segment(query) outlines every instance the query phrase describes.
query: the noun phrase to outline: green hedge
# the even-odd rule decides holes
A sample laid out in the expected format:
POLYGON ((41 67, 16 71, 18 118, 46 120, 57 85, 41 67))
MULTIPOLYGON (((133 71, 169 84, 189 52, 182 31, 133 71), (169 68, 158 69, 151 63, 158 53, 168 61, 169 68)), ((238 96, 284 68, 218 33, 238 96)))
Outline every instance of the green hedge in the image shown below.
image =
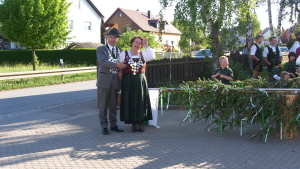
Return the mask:
MULTIPOLYGON (((67 64, 80 64, 91 65, 96 65, 96 49, 64 49, 62 50, 36 50, 36 54, 39 60, 39 63, 56 64, 58 64, 60 59, 63 59, 64 63, 67 64)), ((31 50, 2 50, 4 51, 0 51, 0 64, 6 63, 9 64, 30 64, 32 59, 31 52, 31 50)))

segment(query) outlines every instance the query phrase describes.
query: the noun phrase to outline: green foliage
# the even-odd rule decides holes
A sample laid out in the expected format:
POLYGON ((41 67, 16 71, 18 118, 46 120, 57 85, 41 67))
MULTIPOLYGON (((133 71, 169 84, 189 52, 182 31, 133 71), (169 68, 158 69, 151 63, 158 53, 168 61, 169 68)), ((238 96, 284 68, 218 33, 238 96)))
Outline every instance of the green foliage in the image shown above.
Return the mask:
POLYGON ((144 32, 140 30, 134 31, 136 30, 132 31, 124 32, 119 39, 118 43, 117 45, 123 49, 124 48, 131 48, 130 44, 130 40, 134 37, 137 36, 141 36, 143 38, 147 38, 148 40, 148 45, 152 48, 157 48, 161 47, 161 44, 155 40, 155 36, 154 36, 150 33, 144 32))
POLYGON ((294 43, 294 41, 288 41, 286 45, 287 48, 290 49, 294 43))
POLYGON ((300 34, 300 24, 295 24, 294 29, 294 33, 295 37, 298 37, 300 34))
POLYGON ((0 21, 2 25, 0 30, 4 37, 9 40, 14 42, 18 42, 22 45, 29 47, 37 48, 47 46, 57 47, 58 46, 64 44, 67 38, 69 31, 67 31, 68 27, 68 22, 67 18, 68 8, 70 4, 65 0, 5 0, 4 4, 0 8, 0 14, 1 12, 0 21))
MULTIPOLYGON (((244 126, 250 124, 255 126, 259 126, 257 134, 253 137, 260 135, 265 142, 271 128, 276 125, 277 122, 283 122, 283 126, 288 124, 289 122, 291 126, 299 124, 298 113, 293 113, 299 111, 300 102, 300 98, 298 94, 296 94, 296 101, 291 105, 286 105, 286 92, 290 91, 280 91, 280 90, 269 92, 257 88, 266 88, 267 82, 263 80, 248 79, 244 81, 237 81, 231 86, 222 84, 219 80, 199 80, 195 82, 183 82, 180 86, 183 90, 180 98, 182 105, 190 110, 185 121, 192 120, 195 122, 203 119, 210 122, 206 129, 209 129, 215 127, 221 132, 227 127, 231 128, 240 126, 241 122, 242 122, 244 126), (290 116, 294 117, 292 121, 285 120, 290 116)), ((162 92, 177 92, 179 91, 169 90, 166 87, 162 92)), ((283 132, 288 132, 292 130, 292 126, 289 130, 283 132)), ((295 82, 299 80, 295 78, 295 82)))
POLYGON ((202 31, 199 29, 195 29, 193 32, 189 31, 188 30, 185 25, 180 25, 178 19, 175 18, 173 22, 172 23, 178 30, 182 32, 179 43, 180 48, 182 49, 184 53, 189 53, 190 51, 190 49, 195 51, 206 48, 210 48, 210 41, 208 37, 209 36, 204 35, 203 31, 202 31), (194 43, 194 46, 193 44, 190 48, 190 41, 194 43))
MULTIPOLYGON (((175 1, 171 0, 160 0, 161 6, 162 4, 161 14, 163 13, 162 11, 169 5, 176 2, 175 13, 175 17, 178 21, 178 25, 184 27, 187 32, 197 32, 194 30, 202 30, 203 34, 209 37, 211 43, 210 44, 213 55, 214 62, 213 65, 217 68, 217 58, 221 56, 223 53, 222 51, 226 48, 226 44, 222 40, 226 39, 226 33, 229 33, 229 29, 234 27, 235 25, 234 19, 238 12, 237 10, 244 5, 240 5, 245 0, 238 0, 234 1, 228 0, 217 1, 213 0, 200 1, 192 0, 186 0, 182 1, 178 0, 175 1)), ((245 14, 248 8, 243 8, 245 14)))
MULTIPOLYGON (((36 53, 39 57, 39 63, 42 64, 59 64, 59 60, 63 58, 64 64, 74 64, 95 65, 96 63, 96 49, 72 49, 56 50, 52 50, 49 49, 45 50, 36 50, 36 53)), ((3 50, 4 51, 0 51, 0 63, 4 64, 4 63, 12 65, 17 64, 30 64, 31 62, 31 51, 29 50, 15 50, 11 51, 3 50)))
MULTIPOLYGON (((242 10, 240 15, 237 19, 238 24, 237 29, 238 33, 242 35, 246 35, 246 31, 247 31, 246 29, 247 23, 248 25, 246 17, 244 13, 241 13, 244 11, 242 10)), ((252 31, 252 36, 254 37, 261 32, 260 27, 261 24, 259 20, 258 19, 257 15, 254 13, 250 13, 251 17, 252 31)))
POLYGON ((32 56, 33 68, 35 71, 35 65, 36 61, 35 58, 34 49, 40 48, 51 47, 57 47, 64 44, 70 31, 68 31, 68 26, 69 28, 67 17, 68 9, 70 5, 66 0, 5 0, 3 5, 0 6, 0 21, 2 25, 0 29, 1 34, 7 39, 13 42, 17 42, 27 47, 32 48, 33 51, 32 56))

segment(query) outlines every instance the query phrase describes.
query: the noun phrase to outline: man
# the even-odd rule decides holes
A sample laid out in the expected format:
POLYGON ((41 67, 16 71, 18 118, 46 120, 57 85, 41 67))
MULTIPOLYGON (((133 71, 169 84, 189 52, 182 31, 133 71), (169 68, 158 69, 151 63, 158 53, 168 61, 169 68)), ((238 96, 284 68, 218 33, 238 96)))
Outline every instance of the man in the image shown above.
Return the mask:
POLYGON ((260 47, 261 42, 262 44, 263 36, 261 35, 257 35, 255 39, 255 43, 251 48, 251 53, 250 55, 253 60, 253 64, 252 65, 253 69, 253 73, 252 78, 257 79, 258 79, 258 77, 262 71, 262 59, 263 61, 262 51, 260 47))
POLYGON ((99 65, 97 83, 99 99, 99 112, 100 124, 102 128, 102 134, 108 136, 109 132, 107 128, 108 126, 108 122, 107 115, 109 114, 110 127, 111 131, 119 132, 123 132, 123 129, 118 128, 117 123, 117 94, 121 87, 121 81, 117 74, 119 69, 123 69, 127 66, 123 62, 117 63, 117 59, 122 49, 116 46, 119 36, 118 29, 114 28, 109 31, 107 35, 107 45, 98 47, 96 51, 98 63, 99 65), (106 111, 109 109, 109 112, 106 111))
POLYGON ((296 40, 293 45, 290 49, 290 52, 295 52, 296 54, 296 49, 300 47, 300 34, 296 39, 296 40))
POLYGON ((275 37, 271 37, 269 40, 270 44, 269 46, 265 47, 263 54, 263 59, 266 64, 267 64, 267 68, 269 77, 269 81, 273 81, 274 80, 272 70, 274 66, 273 60, 280 60, 281 63, 282 61, 282 54, 278 46, 276 46, 277 41, 275 37))

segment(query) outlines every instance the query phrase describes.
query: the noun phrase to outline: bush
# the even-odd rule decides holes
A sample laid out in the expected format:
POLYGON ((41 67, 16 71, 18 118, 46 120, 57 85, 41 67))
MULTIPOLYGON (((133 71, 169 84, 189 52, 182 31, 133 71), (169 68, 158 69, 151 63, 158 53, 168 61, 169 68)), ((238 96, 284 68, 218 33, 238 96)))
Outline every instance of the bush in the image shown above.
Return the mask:
POLYGON ((294 43, 294 41, 288 41, 286 45, 288 49, 290 49, 294 43))
MULTIPOLYGON (((78 65, 83 64, 93 66, 95 66, 97 57, 96 56, 96 49, 74 49, 54 50, 50 50, 46 49, 48 50, 36 50, 36 54, 39 60, 39 63, 42 64, 46 63, 49 64, 58 64, 60 59, 63 59, 64 63, 67 64, 76 64, 78 65)), ((13 65, 16 64, 30 64, 32 60, 31 51, 32 50, 2 50, 4 51, 0 51, 0 62, 1 64, 5 63, 13 65)))

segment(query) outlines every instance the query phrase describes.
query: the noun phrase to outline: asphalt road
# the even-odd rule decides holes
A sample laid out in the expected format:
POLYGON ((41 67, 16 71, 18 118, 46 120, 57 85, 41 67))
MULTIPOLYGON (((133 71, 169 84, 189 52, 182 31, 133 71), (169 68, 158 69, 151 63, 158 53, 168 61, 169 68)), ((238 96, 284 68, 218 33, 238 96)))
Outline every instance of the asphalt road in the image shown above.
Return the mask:
POLYGON ((23 114, 27 112, 32 112, 35 110, 40 110, 46 108, 58 106, 63 104, 81 101, 93 99, 97 98, 96 80, 88 81, 81 82, 71 83, 60 85, 55 85, 39 87, 5 91, 0 92, 0 119, 1 115, 10 116, 14 115, 23 114))

